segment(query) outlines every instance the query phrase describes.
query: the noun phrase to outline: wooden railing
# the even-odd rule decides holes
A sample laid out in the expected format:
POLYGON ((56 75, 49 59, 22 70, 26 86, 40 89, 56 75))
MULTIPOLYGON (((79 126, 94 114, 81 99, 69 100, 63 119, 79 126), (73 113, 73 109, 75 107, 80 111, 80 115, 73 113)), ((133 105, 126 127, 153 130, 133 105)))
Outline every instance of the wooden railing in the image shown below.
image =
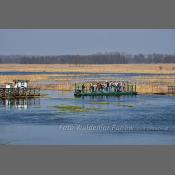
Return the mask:
POLYGON ((168 86, 168 93, 171 94, 175 94, 175 86, 168 86))
POLYGON ((29 97, 33 97, 40 96, 40 89, 32 88, 0 88, 0 98, 11 98, 9 97, 18 98, 29 97))
POLYGON ((85 84, 83 83, 82 83, 83 84, 76 84, 75 85, 75 91, 80 90, 83 92, 87 93, 90 92, 97 92, 101 91, 106 92, 113 92, 117 91, 126 92, 137 92, 137 90, 136 83, 132 83, 134 84, 127 82, 124 83, 124 84, 118 87, 116 86, 105 87, 101 88, 101 89, 97 87, 92 90, 91 86, 90 84, 92 83, 85 84), (84 90, 82 86, 84 84, 84 87, 85 85, 84 90))

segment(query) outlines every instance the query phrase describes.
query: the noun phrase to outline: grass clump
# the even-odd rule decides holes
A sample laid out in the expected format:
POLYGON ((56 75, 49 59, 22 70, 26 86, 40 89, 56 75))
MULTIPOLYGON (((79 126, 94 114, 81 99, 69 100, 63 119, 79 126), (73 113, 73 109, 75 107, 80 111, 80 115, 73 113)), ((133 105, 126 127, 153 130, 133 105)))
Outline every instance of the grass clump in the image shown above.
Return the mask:
POLYGON ((69 105, 71 106, 63 105, 59 105, 61 106, 56 106, 54 107, 58 109, 62 112, 83 112, 96 111, 99 109, 96 108, 86 108, 79 106, 75 106, 69 105))
POLYGON ((86 112, 87 110, 79 106, 67 106, 61 105, 59 106, 55 106, 55 108, 56 108, 63 112, 86 112))
POLYGON ((126 105, 130 108, 135 107, 132 105, 126 105))
POLYGON ((111 103, 109 102, 92 102, 92 104, 97 104, 106 105, 111 103))
POLYGON ((133 105, 125 104, 118 103, 117 106, 123 107, 127 107, 131 108, 135 107, 133 105))

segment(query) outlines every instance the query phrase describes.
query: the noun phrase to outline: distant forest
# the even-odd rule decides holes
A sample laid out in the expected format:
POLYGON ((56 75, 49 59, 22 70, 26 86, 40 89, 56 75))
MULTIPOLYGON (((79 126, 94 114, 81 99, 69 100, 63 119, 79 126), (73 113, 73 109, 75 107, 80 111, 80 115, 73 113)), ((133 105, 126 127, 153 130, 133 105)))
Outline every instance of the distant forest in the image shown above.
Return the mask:
POLYGON ((20 55, 6 56, 0 55, 0 64, 9 64, 13 63, 20 64, 142 64, 146 63, 147 64, 168 63, 175 63, 175 53, 174 55, 162 54, 152 54, 146 55, 140 54, 134 55, 130 55, 123 53, 116 52, 114 53, 107 53, 101 54, 101 53, 89 55, 68 55, 38 56, 26 56, 20 55))

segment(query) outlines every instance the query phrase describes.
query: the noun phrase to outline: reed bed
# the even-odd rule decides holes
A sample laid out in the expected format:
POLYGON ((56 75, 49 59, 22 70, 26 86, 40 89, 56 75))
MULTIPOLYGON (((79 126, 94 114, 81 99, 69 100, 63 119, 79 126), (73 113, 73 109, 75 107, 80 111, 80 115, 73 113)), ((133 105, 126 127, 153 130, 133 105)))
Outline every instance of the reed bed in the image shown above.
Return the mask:
POLYGON ((137 91, 140 93, 166 93, 164 94, 168 93, 168 86, 175 86, 175 76, 161 75, 163 76, 155 76, 151 77, 147 76, 139 78, 136 79, 137 85, 137 91))
POLYGON ((85 72, 89 73, 93 72, 114 73, 145 73, 152 74, 150 73, 159 74, 170 74, 175 73, 175 64, 104 64, 77 64, 0 64, 0 71, 11 71, 30 72, 81 72, 85 72))
POLYGON ((66 82, 68 83, 64 82, 66 83, 61 83, 60 85, 60 83, 56 85, 57 84, 53 84, 41 85, 36 86, 42 90, 51 90, 66 91, 73 91, 74 89, 74 84, 70 83, 66 82))
POLYGON ((137 93, 150 93, 148 94, 156 93, 167 93, 169 85, 175 86, 175 72, 175 68, 174 70, 175 65, 171 64, 139 64, 135 65, 131 64, 127 65, 118 65, 120 64, 114 65, 73 65, 69 64, 63 65, 58 64, 44 65, 21 65, 17 64, 11 65, 4 65, 0 64, 0 72, 4 71, 33 72, 46 72, 45 74, 23 75, 0 75, 0 86, 4 86, 5 83, 10 82, 17 79, 25 79, 30 81, 30 86, 39 88, 45 90, 73 91, 74 89, 75 82, 90 81, 84 76, 91 76, 95 75, 95 72, 100 73, 140 73, 145 73, 164 74, 160 76, 149 76, 139 77, 130 80, 137 83, 137 93), (60 74, 47 74, 47 72, 60 72, 60 74), (66 74, 61 74, 61 72, 67 72, 66 74), (68 72, 74 72, 76 73, 70 73, 68 72))
MULTIPOLYGON (((50 75, 28 75, 8 76, 2 76, 1 74, 0 79, 0 83, 2 87, 6 82, 11 82, 16 79, 26 79, 30 81, 30 86, 44 90, 52 90, 69 91, 73 91, 75 86, 75 82, 81 82, 84 80, 85 82, 85 79, 81 78, 81 76, 79 76, 79 79, 78 79, 74 77, 68 78, 64 77, 54 78, 49 79, 50 75), (48 81, 53 80, 50 82, 48 81), (46 84, 44 83, 47 82, 46 84)), ((140 93, 148 94, 157 93, 167 93, 168 91, 168 86, 170 85, 174 85, 175 87, 175 75, 173 80, 172 76, 170 80, 168 76, 167 75, 167 79, 164 77, 161 76, 157 77, 150 77, 152 78, 146 77, 135 79, 130 80, 137 83, 137 92, 140 93)))
POLYGON ((160 94, 162 93, 167 94, 168 92, 168 86, 156 85, 155 85, 151 83, 146 85, 144 84, 137 84, 137 92, 141 94, 160 94))

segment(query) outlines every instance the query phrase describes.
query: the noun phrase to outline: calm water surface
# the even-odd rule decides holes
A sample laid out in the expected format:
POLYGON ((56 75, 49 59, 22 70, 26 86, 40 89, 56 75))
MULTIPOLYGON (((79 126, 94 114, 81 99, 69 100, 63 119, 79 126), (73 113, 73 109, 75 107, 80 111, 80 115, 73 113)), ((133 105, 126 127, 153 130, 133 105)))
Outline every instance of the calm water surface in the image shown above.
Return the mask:
POLYGON ((175 96, 142 95, 134 96, 108 97, 98 97, 74 98, 73 93, 66 93, 55 91, 43 91, 43 93, 48 94, 46 97, 38 99, 15 101, 0 100, 0 144, 79 144, 137 144, 141 145, 150 144, 166 144, 170 145, 175 143, 175 96), (57 106, 78 106, 83 110, 79 112, 62 110, 57 106))

